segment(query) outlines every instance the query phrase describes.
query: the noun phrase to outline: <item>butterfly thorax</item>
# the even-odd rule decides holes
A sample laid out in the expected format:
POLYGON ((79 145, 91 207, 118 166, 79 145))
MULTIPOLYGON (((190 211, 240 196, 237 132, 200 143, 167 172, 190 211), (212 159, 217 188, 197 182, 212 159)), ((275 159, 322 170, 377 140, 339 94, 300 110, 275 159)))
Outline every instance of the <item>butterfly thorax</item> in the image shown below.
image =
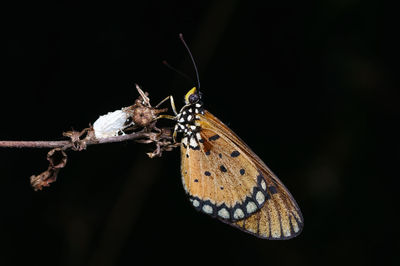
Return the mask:
POLYGON ((199 143, 203 141, 200 135, 201 128, 198 123, 199 115, 204 115, 204 111, 203 106, 201 102, 198 102, 193 104, 189 104, 182 108, 176 117, 177 123, 174 130, 179 133, 183 133, 181 142, 185 148, 200 149, 199 143))

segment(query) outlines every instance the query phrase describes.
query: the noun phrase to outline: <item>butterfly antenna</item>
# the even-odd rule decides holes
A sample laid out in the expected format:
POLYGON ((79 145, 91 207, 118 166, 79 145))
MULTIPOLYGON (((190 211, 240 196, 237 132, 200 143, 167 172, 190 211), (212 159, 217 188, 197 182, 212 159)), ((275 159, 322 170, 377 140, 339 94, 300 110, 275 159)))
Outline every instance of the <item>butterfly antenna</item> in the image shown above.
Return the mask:
POLYGON ((192 82, 193 82, 193 79, 190 77, 185 73, 172 66, 171 66, 165 59, 162 63, 170 69, 174 71, 183 77, 192 82))
POLYGON ((190 50, 183 37, 183 34, 181 33, 180 32, 179 36, 181 40, 188 52, 192 61, 196 74, 197 82, 198 86, 198 90, 200 90, 200 83, 198 70, 194 59, 190 50))

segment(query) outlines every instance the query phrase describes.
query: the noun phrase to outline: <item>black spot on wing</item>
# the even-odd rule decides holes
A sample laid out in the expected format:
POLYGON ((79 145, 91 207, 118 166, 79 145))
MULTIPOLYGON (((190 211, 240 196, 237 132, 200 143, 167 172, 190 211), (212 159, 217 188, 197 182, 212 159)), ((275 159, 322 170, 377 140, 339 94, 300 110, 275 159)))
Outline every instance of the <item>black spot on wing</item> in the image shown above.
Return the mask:
POLYGON ((277 188, 274 186, 269 186, 268 188, 271 194, 276 194, 277 192, 277 188))
POLYGON ((212 174, 208 171, 206 171, 203 173, 207 176, 210 176, 212 174))
POLYGON ((232 152, 230 156, 233 157, 237 157, 241 154, 239 152, 235 150, 235 151, 232 152))
POLYGON ((221 165, 220 168, 221 171, 223 172, 227 172, 227 169, 223 166, 225 165, 221 165))
POLYGON ((209 138, 210 141, 214 141, 220 138, 221 137, 217 134, 215 135, 214 135, 210 137, 209 138))
POLYGON ((200 150, 200 146, 198 145, 195 147, 194 147, 190 145, 189 146, 190 148, 194 150, 200 150))
POLYGON ((244 169, 240 169, 240 171, 239 171, 241 175, 244 175, 245 174, 245 170, 244 169))
POLYGON ((271 198, 270 194, 268 192, 264 192, 265 194, 266 200, 270 200, 271 198))

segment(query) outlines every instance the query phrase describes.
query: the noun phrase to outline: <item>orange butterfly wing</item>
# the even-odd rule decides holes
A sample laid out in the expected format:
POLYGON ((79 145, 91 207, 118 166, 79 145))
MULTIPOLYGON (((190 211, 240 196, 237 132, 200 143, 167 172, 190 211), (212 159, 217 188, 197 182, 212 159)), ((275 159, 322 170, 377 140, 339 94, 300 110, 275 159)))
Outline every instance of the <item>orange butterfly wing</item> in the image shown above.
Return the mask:
POLYGON ((218 119, 206 110, 203 115, 199 114, 195 124, 200 128, 197 137, 200 141, 197 149, 190 148, 190 141, 186 138, 186 145, 181 145, 181 164, 182 180, 186 191, 190 196, 190 200, 196 209, 219 219, 238 228, 262 238, 273 239, 285 239, 294 237, 301 232, 303 225, 303 219, 299 207, 289 192, 282 183, 251 149, 234 133, 218 119))

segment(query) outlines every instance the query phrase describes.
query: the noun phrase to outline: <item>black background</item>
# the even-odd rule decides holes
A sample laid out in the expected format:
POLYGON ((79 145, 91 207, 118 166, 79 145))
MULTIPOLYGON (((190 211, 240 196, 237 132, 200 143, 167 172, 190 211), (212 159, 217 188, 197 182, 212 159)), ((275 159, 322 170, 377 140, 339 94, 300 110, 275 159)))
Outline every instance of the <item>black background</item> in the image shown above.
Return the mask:
POLYGON ((57 182, 39 192, 33 192, 28 178, 47 169, 46 149, 0 149, 1 199, 0 263, 6 265, 126 265, 164 263, 239 265, 339 265, 395 264, 394 252, 399 247, 395 237, 399 230, 397 195, 399 134, 397 130, 399 107, 397 76, 399 69, 398 15, 395 9, 378 1, 325 1, 303 2, 297 4, 247 1, 146 1, 117 4, 83 3, 76 1, 61 3, 32 1, 28 4, 17 3, 2 8, 6 19, 2 33, 1 110, 1 140, 60 140, 62 132, 73 128, 79 130, 94 122, 98 116, 132 104, 137 95, 133 84, 137 83, 149 92, 153 105, 171 93, 180 109, 184 94, 194 85, 160 63, 164 60, 195 77, 189 57, 178 37, 182 31, 197 61, 206 108, 232 128, 257 153, 288 187, 301 207, 305 220, 305 228, 300 237, 287 241, 269 241, 258 239, 197 212, 190 206, 181 184, 179 151, 166 152, 162 158, 150 159, 144 154, 154 147, 130 142, 92 146, 82 152, 70 152, 67 167, 60 172, 57 182))

